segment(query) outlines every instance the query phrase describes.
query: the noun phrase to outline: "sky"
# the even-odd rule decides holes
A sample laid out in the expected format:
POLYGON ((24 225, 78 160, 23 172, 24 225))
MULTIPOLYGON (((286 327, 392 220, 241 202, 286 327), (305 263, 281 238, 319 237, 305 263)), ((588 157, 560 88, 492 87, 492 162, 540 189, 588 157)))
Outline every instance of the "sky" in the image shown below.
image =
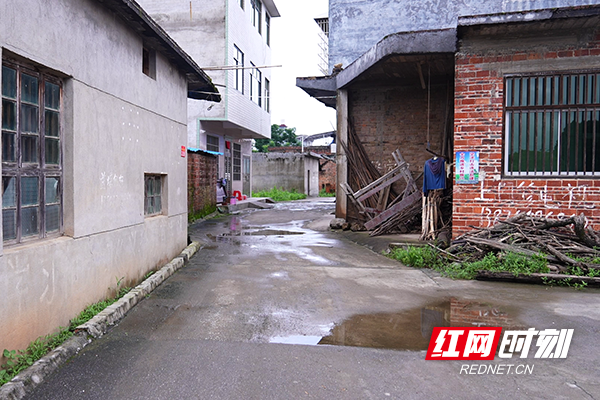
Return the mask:
POLYGON ((290 127, 296 127, 296 135, 310 135, 335 130, 336 124, 335 110, 327 107, 296 86, 296 77, 323 76, 318 67, 319 61, 318 54, 320 50, 318 44, 320 29, 313 19, 328 14, 328 0, 274 0, 281 17, 273 18, 271 24, 272 31, 271 36, 272 64, 283 66, 272 70, 271 107, 271 124, 284 124, 290 127))

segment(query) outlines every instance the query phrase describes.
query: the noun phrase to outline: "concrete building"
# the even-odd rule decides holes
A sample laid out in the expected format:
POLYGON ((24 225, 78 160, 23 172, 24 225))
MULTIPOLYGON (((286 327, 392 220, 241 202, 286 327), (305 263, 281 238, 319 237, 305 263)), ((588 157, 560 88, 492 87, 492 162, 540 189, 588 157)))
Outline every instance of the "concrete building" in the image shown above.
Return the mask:
POLYGON ((252 139, 270 138, 271 121, 270 117, 271 61, 271 19, 280 16, 273 0, 196 0, 183 2, 178 0, 141 0, 140 2, 154 18, 210 76, 223 95, 224 101, 218 104, 206 101, 189 100, 188 105, 188 146, 212 152, 219 156, 218 176, 227 178, 229 194, 238 191, 250 196, 252 188, 251 167, 252 139))
MULTIPOLYGON (((344 63, 344 69, 323 77, 297 79, 297 85, 327 105, 336 108, 338 116, 338 144, 348 143, 348 131, 353 130, 381 175, 389 171, 396 165, 391 152, 399 148, 408 163, 413 176, 418 178, 432 152, 446 158, 449 164, 457 162, 457 154, 477 155, 478 176, 470 180, 448 178, 447 185, 453 195, 453 235, 461 234, 470 226, 487 226, 502 218, 524 212, 553 216, 584 214, 593 227, 600 228, 600 216, 594 211, 600 199, 596 194, 597 158, 595 145, 600 139, 595 131, 598 103, 594 96, 579 100, 553 100, 550 105, 511 103, 516 93, 533 99, 520 85, 526 85, 529 91, 557 92, 570 89, 575 97, 595 90, 600 61, 596 52, 598 1, 559 0, 478 2, 471 1, 395 2, 380 1, 368 2, 330 0, 329 65, 344 63)), ((338 190, 336 215, 343 218, 357 219, 361 217, 342 191, 338 190)), ((342 144, 338 148, 338 183, 351 182, 354 171, 348 170, 344 150, 342 144)), ((396 193, 402 193, 402 184, 395 184, 396 193)))
POLYGON ((64 326, 88 305, 115 294, 118 284, 126 286, 136 283, 149 271, 162 266, 178 254, 187 245, 187 159, 186 155, 187 97, 219 101, 218 91, 199 67, 133 0, 54 0, 24 0, 0 3, 0 15, 2 166, 3 195, 2 210, 2 242, 0 249, 0 349, 23 349, 34 339, 64 326))
POLYGON ((255 191, 271 190, 275 187, 288 191, 294 191, 305 194, 309 197, 317 197, 319 194, 319 163, 322 157, 315 153, 311 152, 270 152, 266 153, 252 153, 254 168, 255 191))

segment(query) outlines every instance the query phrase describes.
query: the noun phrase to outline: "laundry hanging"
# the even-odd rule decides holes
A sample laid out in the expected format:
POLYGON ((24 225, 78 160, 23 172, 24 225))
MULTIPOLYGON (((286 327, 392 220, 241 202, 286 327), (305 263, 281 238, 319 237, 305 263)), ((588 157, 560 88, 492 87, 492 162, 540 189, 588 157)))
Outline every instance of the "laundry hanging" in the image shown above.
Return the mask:
POLYGON ((446 187, 445 160, 440 157, 434 157, 434 158, 427 160, 424 167, 423 192, 426 196, 430 190, 441 189, 445 189, 446 187))

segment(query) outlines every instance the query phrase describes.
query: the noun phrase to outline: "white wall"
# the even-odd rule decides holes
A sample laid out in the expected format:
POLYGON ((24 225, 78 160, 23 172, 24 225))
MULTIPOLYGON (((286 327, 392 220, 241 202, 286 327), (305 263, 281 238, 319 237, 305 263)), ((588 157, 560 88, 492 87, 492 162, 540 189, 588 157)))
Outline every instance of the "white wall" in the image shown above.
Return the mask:
POLYGON ((186 79, 162 55, 157 54, 157 75, 155 80, 142 73, 142 38, 99 2, 86 0, 24 0, 0 3, 0 46, 3 55, 16 55, 28 59, 33 64, 52 69, 52 74, 63 78, 63 96, 61 118, 64 192, 63 197, 64 236, 58 238, 32 241, 26 244, 3 246, 0 261, 0 348, 16 349, 25 348, 30 341, 64 326, 86 306, 111 294, 120 278, 127 284, 134 283, 150 270, 166 263, 183 249, 187 241, 186 158, 181 158, 181 146, 186 144, 186 79), (167 204, 163 215, 144 219, 144 173, 166 173, 165 199, 167 204))

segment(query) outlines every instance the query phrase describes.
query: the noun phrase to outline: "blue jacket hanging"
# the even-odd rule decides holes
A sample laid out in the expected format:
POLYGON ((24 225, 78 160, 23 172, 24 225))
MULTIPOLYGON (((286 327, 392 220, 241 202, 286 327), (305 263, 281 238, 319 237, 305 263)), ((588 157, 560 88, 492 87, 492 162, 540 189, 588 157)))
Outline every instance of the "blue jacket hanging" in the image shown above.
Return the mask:
POLYGON ((430 159, 426 161, 424 168, 423 191, 426 196, 429 190, 441 189, 445 189, 446 187, 445 160, 441 157, 436 159, 430 159))

